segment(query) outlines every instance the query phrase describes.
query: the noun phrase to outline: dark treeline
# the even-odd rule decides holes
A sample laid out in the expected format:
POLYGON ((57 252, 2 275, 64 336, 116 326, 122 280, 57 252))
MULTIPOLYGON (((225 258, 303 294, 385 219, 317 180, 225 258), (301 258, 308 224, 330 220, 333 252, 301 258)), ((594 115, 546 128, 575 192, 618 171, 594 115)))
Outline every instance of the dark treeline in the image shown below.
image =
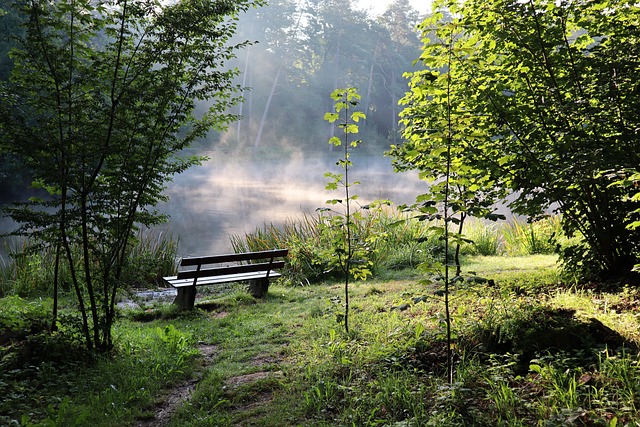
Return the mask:
MULTIPOLYGON (((223 149, 227 151, 258 147, 267 148, 291 148, 308 151, 328 151, 326 142, 335 128, 323 120, 323 114, 331 109, 330 93, 338 87, 356 87, 363 99, 359 107, 367 114, 367 121, 360 126, 360 137, 368 142, 365 146, 380 152, 397 142, 400 135, 398 127, 399 100, 407 90, 407 81, 403 74, 413 69, 413 61, 420 56, 421 44, 415 26, 423 17, 405 0, 396 0, 378 17, 357 8, 355 0, 273 0, 263 7, 251 9, 240 17, 235 39, 257 41, 257 43, 241 51, 231 64, 241 71, 236 83, 245 88, 244 101, 233 112, 243 117, 224 134, 215 134, 195 145, 198 150, 223 149)), ((12 61, 9 55, 15 37, 22 33, 20 18, 15 11, 7 7, 0 17, 0 79, 8 79, 12 68, 12 61)), ((28 178, 15 179, 22 174, 19 160, 0 153, 0 189, 5 203, 21 193, 28 178)))
POLYGON ((415 28, 421 17, 407 0, 396 0, 379 16, 369 16, 366 11, 358 10, 355 0, 275 0, 263 7, 251 10, 240 19, 237 37, 259 42, 239 54, 235 64, 241 72, 238 83, 249 89, 244 92, 245 100, 236 110, 243 118, 221 138, 220 143, 229 147, 290 147, 307 150, 327 150, 326 142, 333 128, 323 120, 323 114, 331 109, 329 94, 338 87, 355 87, 363 98, 359 107, 367 114, 367 120, 359 131, 369 147, 387 148, 399 138, 398 119, 399 107, 398 102, 407 90, 407 81, 403 74, 413 69, 413 62, 420 54, 421 43, 415 28))

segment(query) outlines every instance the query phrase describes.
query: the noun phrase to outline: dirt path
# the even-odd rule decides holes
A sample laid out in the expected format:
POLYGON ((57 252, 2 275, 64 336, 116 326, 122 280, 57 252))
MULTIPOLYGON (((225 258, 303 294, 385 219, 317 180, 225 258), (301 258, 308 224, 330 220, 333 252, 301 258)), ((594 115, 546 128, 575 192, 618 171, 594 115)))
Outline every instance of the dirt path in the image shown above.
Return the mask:
MULTIPOLYGON (((200 380, 200 376, 198 374, 196 377, 188 380, 172 388, 159 398, 155 405, 153 417, 146 418, 137 422, 136 427, 164 427, 168 425, 175 412, 190 399, 192 394, 200 380)), ((261 371, 253 373, 237 376, 229 378, 225 381, 225 385, 229 390, 233 390, 245 384, 255 382, 259 380, 271 376, 280 377, 284 374, 280 371, 261 371)), ((200 345, 198 348, 203 358, 202 363, 202 371, 214 361, 218 354, 218 347, 213 345, 200 345)), ((268 392, 263 392, 252 402, 244 406, 236 408, 236 411, 241 412, 263 404, 268 404, 272 398, 272 393, 268 392)), ((251 365, 256 366, 261 366, 273 363, 279 361, 271 356, 259 355, 251 361, 251 365)))
MULTIPOLYGON (((162 427, 166 426, 173 415, 185 402, 189 400, 200 378, 192 378, 167 391, 167 393, 159 399, 155 406, 155 414, 153 418, 148 418, 137 422, 136 427, 162 427)), ((203 358, 202 364, 204 368, 211 363, 215 358, 218 352, 217 346, 209 345, 201 345, 198 348, 203 358)))

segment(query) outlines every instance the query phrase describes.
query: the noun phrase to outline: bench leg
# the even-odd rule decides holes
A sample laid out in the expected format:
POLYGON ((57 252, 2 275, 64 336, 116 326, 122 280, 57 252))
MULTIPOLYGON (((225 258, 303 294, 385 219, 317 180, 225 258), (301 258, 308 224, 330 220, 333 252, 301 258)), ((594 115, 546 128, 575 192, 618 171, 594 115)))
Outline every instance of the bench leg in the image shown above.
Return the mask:
POLYGON ((265 278, 260 279, 249 280, 248 290, 251 295, 256 298, 262 298, 267 294, 269 285, 269 279, 265 278))
POLYGON ((186 310, 191 311, 194 307, 196 292, 196 286, 190 286, 186 287, 181 287, 177 288, 177 295, 172 304, 178 305, 181 310, 186 310))

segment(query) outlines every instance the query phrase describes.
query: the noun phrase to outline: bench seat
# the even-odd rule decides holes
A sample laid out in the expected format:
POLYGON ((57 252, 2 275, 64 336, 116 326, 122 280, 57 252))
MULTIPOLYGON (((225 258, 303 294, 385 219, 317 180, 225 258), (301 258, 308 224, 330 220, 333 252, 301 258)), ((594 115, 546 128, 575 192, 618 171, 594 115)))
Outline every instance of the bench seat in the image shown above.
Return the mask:
POLYGON ((197 286, 202 286, 236 282, 249 282, 249 290, 254 297, 263 297, 267 293, 270 279, 283 276, 275 270, 285 268, 284 258, 288 253, 288 249, 277 249, 272 250, 199 257, 186 257, 181 260, 177 276, 162 277, 164 281, 171 286, 177 288, 178 292, 174 304, 186 310, 193 310, 197 286))
MULTIPOLYGON (((197 282, 197 286, 209 285, 245 281, 265 278, 265 273, 256 272, 252 273, 242 273, 216 276, 199 278, 197 282)), ((191 286, 193 286, 193 279, 178 279, 177 276, 172 276, 168 277, 163 277, 164 281, 169 285, 176 288, 191 286)), ((269 271, 269 279, 273 278, 282 277, 280 273, 273 271, 269 271)))

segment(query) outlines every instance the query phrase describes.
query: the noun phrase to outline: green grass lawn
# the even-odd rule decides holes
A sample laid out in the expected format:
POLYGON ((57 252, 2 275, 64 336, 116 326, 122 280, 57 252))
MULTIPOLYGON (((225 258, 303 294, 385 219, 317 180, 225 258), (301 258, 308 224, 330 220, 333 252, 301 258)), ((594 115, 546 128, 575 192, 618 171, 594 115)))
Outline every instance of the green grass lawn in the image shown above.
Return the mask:
MULTIPOLYGON (((640 425, 640 372, 636 347, 640 342, 637 324, 640 296, 634 288, 603 294, 560 286, 554 256, 476 257, 465 259, 463 278, 470 272, 495 282, 494 286, 467 280, 456 283, 451 294, 455 380, 447 381, 444 307, 437 279, 414 273, 385 274, 385 279, 356 283, 351 288, 350 334, 346 334, 340 320, 344 307, 343 283, 328 283, 304 287, 289 287, 273 284, 266 299, 255 300, 239 289, 205 299, 194 313, 177 314, 169 307, 151 307, 123 312, 115 327, 116 348, 111 355, 90 358, 79 349, 70 351, 51 338, 16 337, 2 341, 2 372, 0 379, 0 424, 62 426, 456 426, 591 426, 640 425)), ((46 303, 5 299, 0 301, 4 313, 14 310, 13 318, 34 319, 47 311, 46 303)))

